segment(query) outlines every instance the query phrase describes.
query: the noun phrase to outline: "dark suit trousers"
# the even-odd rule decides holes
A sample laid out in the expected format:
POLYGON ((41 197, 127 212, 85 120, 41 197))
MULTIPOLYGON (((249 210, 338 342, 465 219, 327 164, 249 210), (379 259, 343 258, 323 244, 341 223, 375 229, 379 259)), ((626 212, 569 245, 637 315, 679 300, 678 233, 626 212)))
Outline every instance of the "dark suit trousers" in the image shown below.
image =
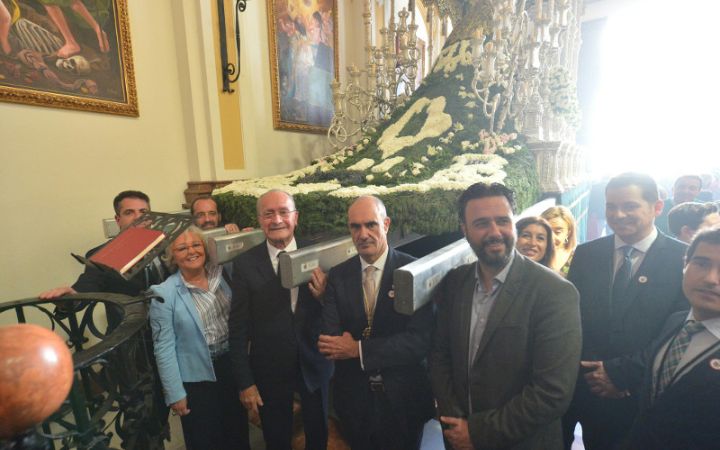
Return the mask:
POLYGON ((181 417, 185 438, 192 450, 249 450, 248 420, 246 411, 240 402, 236 385, 231 372, 230 355, 226 354, 213 361, 217 382, 200 382, 184 383, 188 401, 188 408, 192 411, 188 415, 181 417))
POLYGON ((295 380, 288 383, 261 381, 257 380, 257 385, 264 404, 259 410, 263 434, 267 450, 290 450, 293 431, 293 397, 294 391, 300 393, 301 409, 305 438, 305 450, 325 450, 327 446, 328 435, 327 408, 327 398, 323 398, 322 388, 311 393, 307 388, 298 365, 295 380))
POLYGON ((349 443, 352 450, 415 450, 419 449, 422 439, 424 423, 408 420, 407 413, 404 409, 396 410, 385 392, 370 392, 366 401, 369 406, 367 413, 357 415, 350 413, 353 417, 343 416, 348 413, 347 409, 336 403, 336 410, 339 416, 344 434, 349 443))
POLYGON ((590 392, 584 379, 579 379, 573 400, 562 421, 565 449, 570 450, 574 438, 573 433, 576 423, 580 423, 582 427, 583 443, 586 450, 612 450, 618 447, 627 437, 638 410, 637 397, 628 397, 621 399, 604 399, 596 396, 590 392))

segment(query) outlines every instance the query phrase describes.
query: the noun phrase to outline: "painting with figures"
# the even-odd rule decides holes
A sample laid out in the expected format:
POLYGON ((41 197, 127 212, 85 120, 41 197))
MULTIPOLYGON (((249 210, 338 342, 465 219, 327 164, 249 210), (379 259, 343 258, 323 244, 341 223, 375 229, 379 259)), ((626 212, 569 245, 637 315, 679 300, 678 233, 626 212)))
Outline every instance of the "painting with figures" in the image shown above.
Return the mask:
POLYGON ((275 128, 323 133, 329 128, 333 113, 332 91, 329 84, 337 77, 337 13, 335 0, 268 0, 268 21, 273 102, 273 118, 275 128))
POLYGON ((12 102, 136 116, 138 112, 127 13, 127 0, 0 0, 0 100, 12 102))

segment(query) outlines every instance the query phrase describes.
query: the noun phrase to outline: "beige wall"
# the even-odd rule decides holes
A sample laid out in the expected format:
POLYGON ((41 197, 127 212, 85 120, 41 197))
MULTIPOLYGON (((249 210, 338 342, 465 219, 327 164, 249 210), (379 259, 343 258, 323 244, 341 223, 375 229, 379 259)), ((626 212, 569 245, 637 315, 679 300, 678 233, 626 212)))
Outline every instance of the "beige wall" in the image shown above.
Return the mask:
POLYGON ((182 189, 188 177, 187 143, 182 131, 182 118, 170 1, 131 1, 129 11, 140 113, 139 118, 0 103, 0 128, 2 132, 0 175, 0 205, 8 213, 2 222, 4 248, 0 271, 0 302, 34 295, 42 289, 74 280, 82 268, 70 258, 70 252, 82 253, 103 241, 100 220, 112 215, 111 198, 122 189, 139 188, 152 196, 154 208, 160 210, 178 209, 182 200, 182 189))
MULTIPOLYGON (((265 1, 251 1, 241 17, 242 41, 242 73, 239 84, 245 164, 244 170, 226 170, 224 165, 212 27, 211 0, 128 0, 128 4, 140 113, 138 118, 0 103, 0 203, 5 214, 2 222, 2 261, 0 265, 0 302, 28 297, 50 287, 72 283, 83 268, 70 257, 70 252, 82 253, 104 241, 100 220, 112 216, 111 200, 117 192, 126 189, 141 189, 150 195, 155 211, 177 211, 183 202, 182 192, 187 180, 244 178, 279 173, 301 167, 314 158, 331 152, 324 135, 273 130, 272 120, 265 1)), ((362 54, 362 2, 358 0, 339 0, 340 60, 341 69, 362 54)))

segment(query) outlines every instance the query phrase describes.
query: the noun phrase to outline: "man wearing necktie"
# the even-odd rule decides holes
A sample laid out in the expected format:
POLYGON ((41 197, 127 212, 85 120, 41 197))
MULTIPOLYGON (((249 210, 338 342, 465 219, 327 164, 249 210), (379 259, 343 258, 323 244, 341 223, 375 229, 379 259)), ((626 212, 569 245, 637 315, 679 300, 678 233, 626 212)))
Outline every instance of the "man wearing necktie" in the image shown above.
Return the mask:
POLYGON ((357 198, 348 210, 348 224, 358 255, 335 267, 329 273, 323 313, 323 331, 318 344, 321 352, 336 363, 334 386, 334 405, 341 424, 343 433, 353 450, 410 450, 419 448, 424 423, 433 416, 432 396, 425 366, 425 359, 429 348, 433 325, 433 306, 430 302, 412 315, 398 314, 394 309, 393 271, 415 259, 388 246, 387 235, 391 221, 380 199, 370 196, 357 198))
POLYGON ((658 338, 639 359, 641 365, 645 367, 642 387, 639 392, 640 412, 631 432, 629 449, 717 449, 720 442, 720 353, 720 227, 698 232, 687 251, 683 282, 683 290, 691 305, 690 312, 679 312, 669 318, 658 338))
POLYGON ((259 197, 257 204, 257 219, 267 239, 233 260, 232 297, 229 326, 230 355, 241 401, 251 414, 259 414, 262 424, 263 436, 268 450, 290 450, 293 430, 293 395, 296 391, 300 395, 306 450, 326 449, 328 428, 327 420, 328 388, 333 366, 317 350, 317 341, 321 325, 322 296, 325 284, 325 274, 317 267, 310 283, 289 290, 281 286, 278 270, 278 255, 298 249, 294 234, 298 216, 293 197, 284 191, 271 190, 259 197))
POLYGON ((582 373, 578 380, 573 401, 564 418, 565 447, 569 449, 573 440, 573 431, 577 422, 581 423, 585 448, 589 450, 610 450, 625 438, 637 411, 637 398, 627 393, 637 369, 621 357, 641 351, 657 336, 663 324, 671 314, 687 308, 687 302, 681 290, 684 244, 661 233, 655 227, 655 218, 662 211, 663 203, 658 197, 657 187, 651 176, 635 173, 624 173, 611 179, 606 188, 606 221, 615 234, 581 245, 577 249, 567 277, 580 292, 580 306, 583 332, 582 373))

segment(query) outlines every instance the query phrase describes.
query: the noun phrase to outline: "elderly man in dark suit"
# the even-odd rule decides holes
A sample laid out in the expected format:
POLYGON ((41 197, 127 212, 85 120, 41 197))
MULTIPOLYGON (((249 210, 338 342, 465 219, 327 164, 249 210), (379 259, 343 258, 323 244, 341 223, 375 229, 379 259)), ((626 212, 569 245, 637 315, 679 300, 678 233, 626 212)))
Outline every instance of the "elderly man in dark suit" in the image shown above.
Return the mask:
POLYGON ((557 449, 562 447, 560 419, 570 401, 577 373, 580 354, 580 323, 577 292, 571 284, 552 271, 516 253, 513 220, 514 197, 512 191, 499 184, 486 185, 479 183, 468 188, 459 199, 459 216, 462 230, 479 261, 455 269, 446 276, 440 287, 436 336, 430 358, 430 374, 446 442, 454 449, 557 449))
POLYGON ((653 220, 662 211, 663 203, 658 197, 657 187, 651 176, 635 173, 624 173, 611 179, 606 188, 606 219, 614 234, 577 247, 567 279, 574 283, 580 293, 581 314, 583 331, 582 369, 585 373, 579 378, 572 404, 564 419, 565 446, 570 449, 573 439, 573 430, 577 421, 582 425, 584 445, 588 450, 608 450, 616 446, 627 434, 637 411, 637 398, 627 393, 632 370, 622 357, 640 351, 652 342, 669 316, 674 312, 688 308, 681 287, 683 260, 686 245, 657 231, 653 220), (617 388, 611 396, 595 395, 610 385, 617 388))
POLYGON ((632 429, 629 448, 661 450, 716 449, 720 442, 720 354, 720 228, 702 230, 693 240, 687 252, 683 281, 683 290, 691 305, 691 313, 679 312, 669 318, 659 338, 643 355, 640 366, 645 368, 643 387, 640 392, 640 412, 632 429))
POLYGON ((334 404, 344 432, 353 450, 402 450, 418 449, 421 440, 423 424, 433 415, 432 398, 424 362, 430 345, 433 323, 432 304, 427 304, 411 316, 399 314, 394 310, 393 271, 415 259, 388 246, 387 237, 390 221, 382 202, 375 197, 365 196, 354 201, 348 212, 348 224, 358 255, 330 270, 323 314, 323 333, 319 342, 320 351, 337 364, 334 385, 334 404))
POLYGON ((315 270, 310 284, 290 289, 282 288, 277 270, 279 253, 297 249, 294 233, 298 218, 293 197, 280 190, 271 190, 261 196, 257 203, 258 219, 267 241, 238 256, 234 261, 232 281, 232 301, 229 322, 230 349, 233 368, 243 405, 252 413, 260 415, 265 442, 268 449, 290 450, 292 437, 293 393, 299 392, 307 449, 325 449, 327 445, 327 399, 329 380, 332 374, 332 364, 318 352, 317 343, 321 325, 321 299, 326 279, 320 268, 315 270))

